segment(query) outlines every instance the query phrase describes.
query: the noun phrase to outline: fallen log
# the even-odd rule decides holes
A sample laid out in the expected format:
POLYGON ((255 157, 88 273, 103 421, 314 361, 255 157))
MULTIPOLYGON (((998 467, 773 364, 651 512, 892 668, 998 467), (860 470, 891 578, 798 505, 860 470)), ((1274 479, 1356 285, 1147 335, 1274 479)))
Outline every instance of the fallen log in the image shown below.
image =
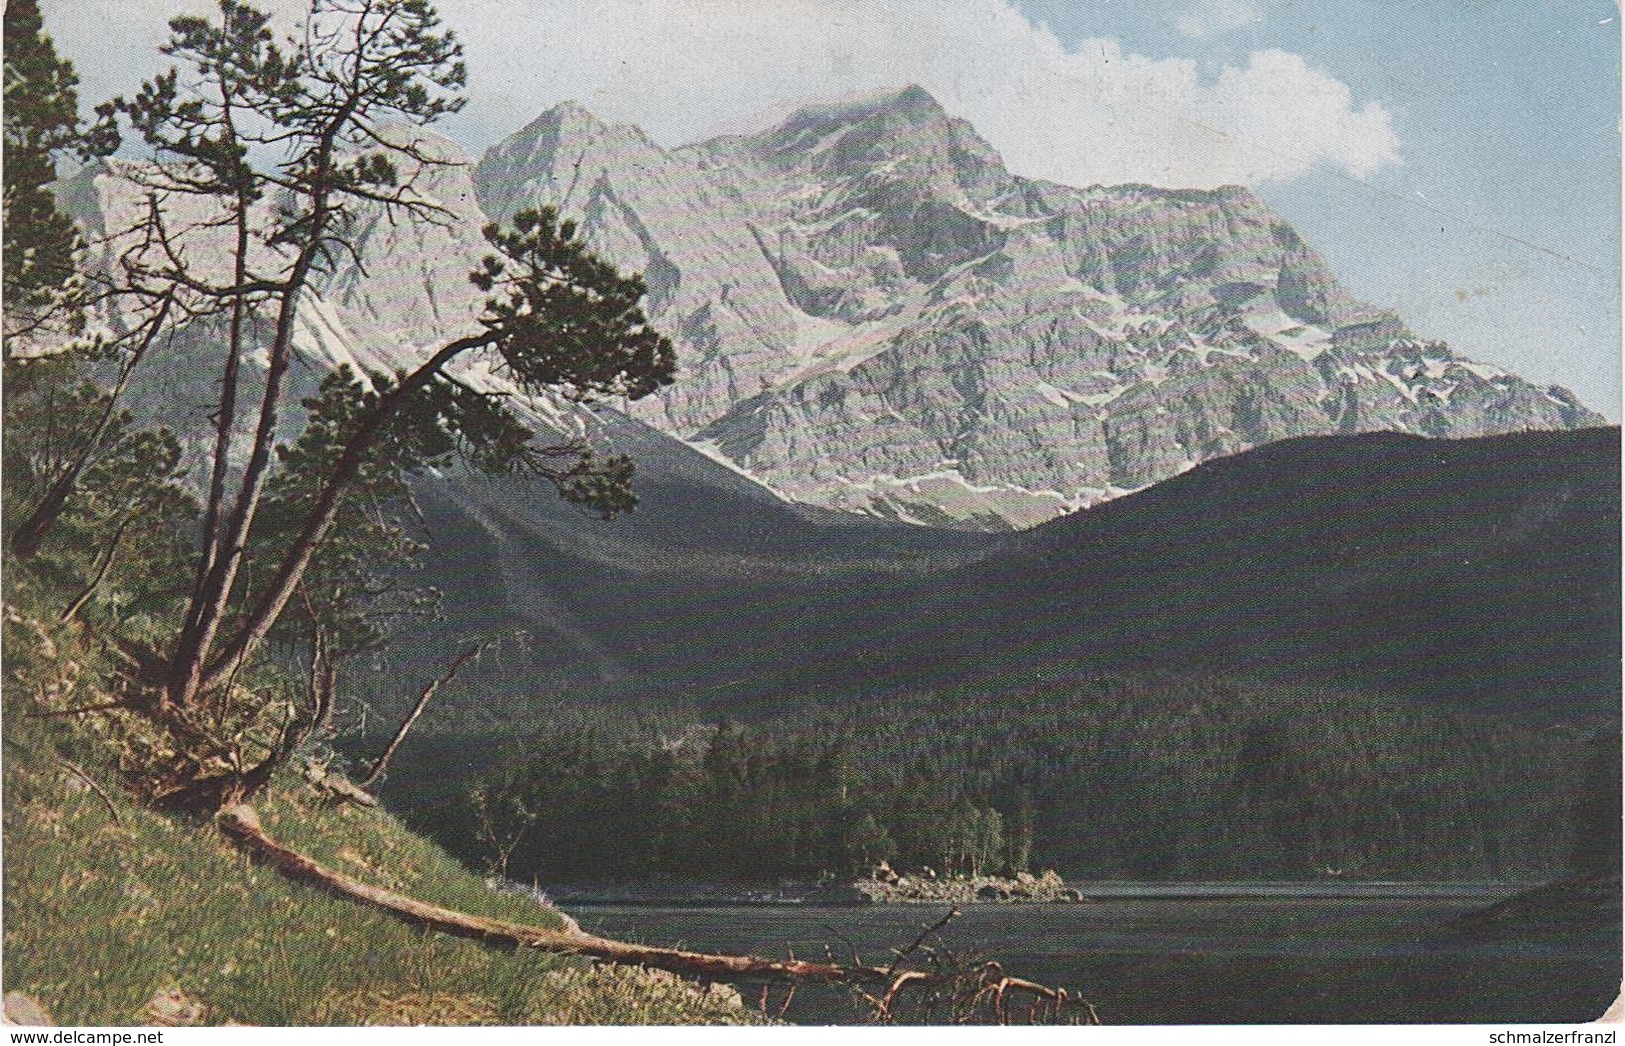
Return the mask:
MULTIPOLYGON (((223 831, 283 874, 319 885, 343 897, 386 910, 415 926, 513 947, 530 947, 612 963, 659 969, 687 976, 720 980, 813 981, 859 986, 878 985, 885 989, 879 1016, 887 1017, 899 990, 905 986, 948 985, 965 980, 963 974, 895 970, 856 964, 846 965, 744 955, 713 954, 633 944, 586 933, 569 920, 564 929, 552 929, 482 917, 439 906, 358 881, 280 843, 265 830, 255 810, 243 802, 221 808, 216 818, 223 831)), ((1070 997, 1066 991, 1023 982, 1018 987, 1050 1003, 1057 1014, 1070 997)), ((984 979, 991 974, 995 984, 1004 977, 994 962, 982 974, 984 979)))
POLYGON ((868 967, 848 967, 805 961, 700 953, 631 944, 571 929, 557 930, 486 918, 437 906, 388 890, 374 887, 331 869, 283 845, 265 832, 254 809, 244 803, 223 808, 218 817, 223 829, 283 873, 321 885, 341 895, 391 911, 411 923, 462 936, 470 936, 513 945, 574 954, 616 963, 644 966, 695 976, 736 979, 805 979, 838 982, 882 983, 889 979, 885 970, 868 967))

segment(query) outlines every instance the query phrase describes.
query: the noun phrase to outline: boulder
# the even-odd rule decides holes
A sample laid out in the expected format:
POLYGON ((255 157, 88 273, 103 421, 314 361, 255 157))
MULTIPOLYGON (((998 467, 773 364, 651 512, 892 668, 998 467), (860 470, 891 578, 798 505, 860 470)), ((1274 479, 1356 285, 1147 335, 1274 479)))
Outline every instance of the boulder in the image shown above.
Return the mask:
POLYGON ((12 1025, 25 1026, 54 1026, 55 1023, 50 1014, 38 1000, 21 992, 14 991, 5 993, 3 1002, 5 1022, 12 1025))

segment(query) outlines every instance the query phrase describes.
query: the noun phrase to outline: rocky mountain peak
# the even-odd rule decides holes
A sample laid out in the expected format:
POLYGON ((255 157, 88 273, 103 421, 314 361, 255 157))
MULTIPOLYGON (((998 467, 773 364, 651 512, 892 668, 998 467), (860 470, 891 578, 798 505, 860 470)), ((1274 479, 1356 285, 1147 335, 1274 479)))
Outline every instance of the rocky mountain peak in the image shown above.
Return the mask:
POLYGON ((855 126, 875 121, 918 126, 945 123, 949 118, 941 104, 928 92, 916 84, 872 94, 855 99, 805 106, 770 132, 788 137, 809 128, 823 131, 836 126, 855 126))
POLYGON ((1006 188, 1010 179, 997 152, 964 120, 951 116, 924 88, 912 85, 853 101, 806 107, 776 127, 743 142, 744 149, 757 163, 811 177, 865 178, 890 184, 908 182, 935 193, 985 198, 1006 188))
POLYGON ((864 98, 804 108, 769 131, 664 151, 583 150, 573 165, 481 161, 481 194, 494 208, 515 183, 541 194, 562 176, 591 189, 550 196, 582 217, 594 244, 622 264, 650 273, 652 316, 677 338, 683 374, 670 392, 636 405, 638 416, 688 440, 793 499, 916 522, 972 527, 1023 526, 1171 477, 1202 461, 1287 437, 1387 429, 1438 435, 1475 435, 1531 427, 1568 427, 1601 421, 1561 390, 1541 390, 1437 346, 1424 359, 1400 317, 1354 300, 1297 232, 1245 187, 1177 191, 1145 185, 1079 188, 1011 176, 988 143, 916 84, 864 98))
POLYGON ((539 158, 558 146, 561 141, 591 137, 607 130, 608 126, 582 104, 574 100, 566 100, 541 113, 522 129, 510 135, 492 149, 507 155, 528 145, 528 153, 534 158, 539 158))
POLYGON ((665 154, 639 129, 629 125, 611 125, 600 119, 579 102, 565 101, 551 108, 517 132, 488 149, 480 160, 482 200, 493 217, 508 218, 519 208, 544 202, 560 206, 581 183, 583 168, 589 172, 588 186, 603 169, 645 168, 662 162, 665 154))
MULTIPOLYGON (((1440 343, 1422 343, 1396 314, 1354 300, 1299 233, 1244 187, 1180 191, 1141 185, 1078 188, 1011 175, 988 144, 917 85, 864 99, 804 109, 771 130, 664 151, 636 128, 608 125, 576 102, 558 105, 486 152, 476 166, 448 162, 423 181, 449 219, 421 226, 359 216, 368 269, 340 265, 318 282, 308 321, 313 356, 388 369, 415 358, 435 337, 468 327, 482 303, 465 276, 486 250, 480 226, 546 204, 575 220, 592 248, 624 269, 645 274, 650 318, 678 344, 680 375, 673 387, 630 406, 632 413, 793 500, 912 522, 975 528, 1025 526, 1172 477, 1204 461, 1289 437, 1383 430, 1452 437, 1601 424, 1563 388, 1539 388, 1440 343)), ((61 191, 92 231, 141 201, 114 163, 66 180, 61 191)), ((436 158, 461 155, 444 139, 423 139, 436 158)))

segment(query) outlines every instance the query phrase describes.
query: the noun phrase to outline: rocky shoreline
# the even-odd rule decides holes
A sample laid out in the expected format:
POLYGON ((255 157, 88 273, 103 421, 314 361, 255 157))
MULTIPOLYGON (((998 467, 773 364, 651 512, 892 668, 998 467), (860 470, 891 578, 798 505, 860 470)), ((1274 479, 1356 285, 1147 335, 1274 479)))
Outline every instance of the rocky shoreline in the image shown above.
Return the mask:
POLYGON ((683 906, 804 905, 853 906, 876 904, 1068 903, 1087 900, 1051 869, 1038 875, 1022 872, 1010 877, 980 875, 939 877, 929 871, 898 873, 883 865, 868 877, 819 883, 787 882, 770 886, 666 881, 632 883, 614 882, 539 885, 509 884, 508 888, 534 895, 553 905, 597 904, 683 906))
POLYGON ((1079 902, 1085 899, 1078 891, 1067 886, 1055 870, 1048 870, 1037 876, 1024 871, 1008 877, 982 875, 939 877, 931 873, 899 873, 883 866, 870 877, 825 888, 819 896, 827 903, 875 904, 880 903, 1036 903, 1079 902))

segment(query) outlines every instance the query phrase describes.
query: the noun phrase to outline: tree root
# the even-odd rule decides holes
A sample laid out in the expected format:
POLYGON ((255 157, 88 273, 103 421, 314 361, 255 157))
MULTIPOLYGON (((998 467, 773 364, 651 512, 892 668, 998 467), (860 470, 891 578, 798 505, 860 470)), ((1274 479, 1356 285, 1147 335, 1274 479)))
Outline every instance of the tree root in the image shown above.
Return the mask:
MULTIPOLYGON (((221 808, 217 816, 219 826, 230 837, 286 875, 314 883, 348 899, 383 909, 413 925, 511 947, 530 947, 612 963, 654 968, 692 977, 734 981, 820 982, 860 986, 878 986, 883 992, 876 1015, 886 1020, 899 991, 909 986, 947 986, 964 980, 963 974, 895 970, 870 966, 773 959, 756 956, 703 953, 633 944, 586 933, 569 920, 565 929, 551 929, 487 918, 445 908, 358 881, 280 843, 265 831, 255 810, 243 802, 221 808)), ((1069 1002, 1082 1002, 1063 990, 1005 977, 996 962, 984 965, 976 983, 976 999, 992 996, 998 1019, 1009 1019, 1002 997, 1011 990, 1034 996, 1034 1014, 1058 1015, 1069 1002)), ((1094 1014, 1084 1003, 1086 1018, 1094 1014)))

